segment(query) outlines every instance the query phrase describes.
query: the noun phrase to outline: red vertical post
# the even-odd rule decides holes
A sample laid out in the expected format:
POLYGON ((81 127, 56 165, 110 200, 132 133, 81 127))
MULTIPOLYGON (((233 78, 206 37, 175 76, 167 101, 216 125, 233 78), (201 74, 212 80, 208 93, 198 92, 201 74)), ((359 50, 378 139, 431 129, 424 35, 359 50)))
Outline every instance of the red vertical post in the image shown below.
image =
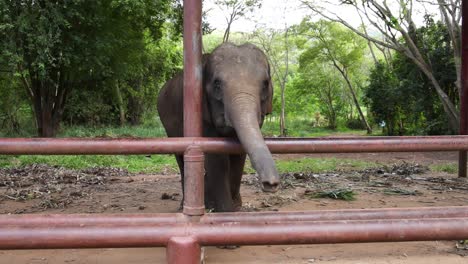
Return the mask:
MULTIPOLYGON (((460 134, 464 135, 468 134, 468 57, 468 23, 467 19, 468 13, 468 4, 466 0, 462 0, 462 20, 461 53, 461 84, 460 107, 460 134)), ((467 151, 459 151, 459 177, 467 178, 467 151)))
POLYGON ((183 33, 184 51, 184 137, 198 137, 202 136, 202 65, 201 61, 202 57, 201 21, 202 11, 202 0, 184 0, 184 29, 183 33))
MULTIPOLYGON (((202 12, 202 0, 184 0, 184 31, 183 35, 184 49, 184 137, 202 137, 202 48, 202 30, 201 26, 202 12)), ((198 216, 204 214, 204 155, 200 147, 192 146, 186 149, 184 160, 185 164, 184 175, 184 206, 183 210, 184 214, 191 216, 198 216)))
POLYGON ((186 151, 184 155, 184 169, 185 173, 184 186, 184 196, 183 213, 190 216, 199 216, 203 215, 205 211, 204 202, 204 154, 199 146, 189 146, 186 151))
POLYGON ((201 249, 199 244, 194 238, 190 237, 176 237, 169 240, 166 250, 167 264, 201 264, 201 249))

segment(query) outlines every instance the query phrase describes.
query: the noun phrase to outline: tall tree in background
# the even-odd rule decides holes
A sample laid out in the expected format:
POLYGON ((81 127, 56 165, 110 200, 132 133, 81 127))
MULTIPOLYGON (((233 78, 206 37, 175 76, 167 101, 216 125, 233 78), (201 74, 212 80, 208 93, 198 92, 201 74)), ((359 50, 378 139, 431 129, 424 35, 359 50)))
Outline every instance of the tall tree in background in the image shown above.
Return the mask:
POLYGON ((114 56, 125 56, 131 50, 138 48, 143 38, 145 28, 149 29, 151 36, 156 39, 161 37, 161 27, 171 14, 171 0, 138 0, 134 1, 116 0, 81 1, 44 1, 23 0, 19 1, 0 1, 0 64, 20 79, 33 107, 39 137, 52 137, 56 135, 61 120, 68 95, 75 89, 85 85, 92 80, 101 79, 113 74, 112 62, 123 62, 111 58, 114 56))
POLYGON ((286 24, 284 28, 280 30, 270 29, 258 29, 253 33, 251 41, 259 45, 266 54, 270 62, 271 73, 274 80, 275 87, 279 86, 280 90, 280 136, 287 136, 286 119, 286 89, 289 78, 291 74, 291 62, 293 56, 291 49, 291 30, 286 24))
MULTIPOLYGON (((388 63, 381 63, 377 64, 369 77, 369 84, 365 90, 365 99, 377 122, 385 121, 384 132, 390 135, 415 134, 432 135, 449 134, 454 132, 449 125, 443 107, 431 82, 427 77, 411 60, 401 53, 396 53, 388 63)), ((458 103, 458 91, 456 85, 456 76, 453 58, 453 52, 450 43, 450 34, 446 26, 440 21, 436 22, 430 17, 426 16, 425 25, 415 30, 417 37, 418 44, 427 57, 432 67, 435 77, 439 82, 443 90, 449 97, 451 101, 458 103)))
MULTIPOLYGON (((409 0, 392 2, 396 6, 389 6, 387 1, 368 0, 364 1, 351 0, 335 1, 335 5, 330 5, 330 2, 321 2, 310 0, 301 0, 303 4, 315 12, 332 21, 339 22, 355 32, 355 33, 379 46, 389 48, 404 54, 425 74, 432 84, 436 91, 453 130, 458 131, 459 121, 459 114, 455 104, 443 89, 439 81, 435 76, 433 68, 427 56, 421 49, 421 45, 418 45, 417 34, 415 34, 416 26, 413 17, 415 10, 414 5, 427 3, 424 1, 409 0), (344 19, 338 14, 334 12, 336 5, 343 5, 352 6, 366 22, 372 25, 372 29, 377 31, 384 39, 379 39, 353 26, 344 19)), ((453 47, 453 55, 457 77, 456 86, 461 93, 460 78, 461 49, 460 51, 461 0, 455 0, 451 1, 443 0, 438 0, 436 4, 439 9, 442 16, 442 20, 448 29, 453 47)))
POLYGON ((311 38, 309 48, 301 55, 315 58, 320 61, 328 61, 339 72, 346 83, 352 97, 354 105, 358 111, 360 118, 368 133, 372 133, 372 129, 369 124, 361 108, 357 91, 357 82, 352 81, 352 75, 360 70, 360 65, 363 61, 365 46, 365 42, 352 32, 344 28, 337 23, 321 20, 315 23, 304 20, 300 27, 303 34, 311 38))
POLYGON ((344 83, 341 79, 339 74, 333 66, 325 62, 318 61, 304 53, 305 56, 301 56, 299 60, 300 65, 298 70, 300 76, 296 79, 297 81, 295 89, 299 91, 299 95, 311 99, 315 97, 317 99, 320 111, 324 115, 328 122, 328 128, 335 129, 338 127, 338 118, 343 115, 345 105, 346 91, 343 87, 344 83))
POLYGON ((261 7, 262 3, 262 0, 216 0, 214 4, 218 5, 221 10, 226 13, 226 20, 227 26, 223 38, 223 42, 228 42, 233 22, 243 17, 245 17, 256 9, 261 7))

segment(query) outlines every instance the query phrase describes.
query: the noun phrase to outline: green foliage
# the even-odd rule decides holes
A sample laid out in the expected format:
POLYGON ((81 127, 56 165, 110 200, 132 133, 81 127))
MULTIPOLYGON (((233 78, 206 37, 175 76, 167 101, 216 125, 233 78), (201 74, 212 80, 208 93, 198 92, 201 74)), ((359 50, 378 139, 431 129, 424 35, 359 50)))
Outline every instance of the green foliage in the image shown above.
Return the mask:
POLYGON ((21 86, 19 78, 17 78, 10 73, 0 73, 0 131, 7 135, 14 134, 20 134, 24 124, 24 120, 27 115, 29 109, 27 105, 27 95, 25 94, 25 90, 18 88, 21 86))
MULTIPOLYGON (((379 166, 379 164, 371 162, 366 161, 349 159, 329 158, 295 158, 293 159, 278 159, 275 161, 277 168, 280 173, 293 173, 300 172, 309 173, 307 172, 316 173, 322 173, 336 171, 347 171, 360 170, 377 167, 379 166)), ((251 163, 247 161, 245 171, 248 173, 255 173, 255 171, 250 164, 251 163)))
POLYGON ((320 125, 321 114, 326 119, 328 128, 335 129, 338 127, 338 119, 343 117, 345 113, 346 101, 345 99, 348 95, 343 87, 343 84, 341 79, 330 65, 313 60, 309 61, 305 58, 306 50, 301 57, 299 69, 299 73, 293 82, 295 86, 295 92, 299 95, 296 97, 309 102, 304 102, 302 103, 309 104, 313 103, 317 105, 319 111, 314 114, 317 125, 320 125))
POLYGON ((284 112, 287 114, 301 114, 302 111, 309 106, 307 103, 303 104, 296 101, 301 98, 294 94, 295 87, 291 82, 295 77, 295 73, 297 73, 297 60, 300 51, 296 49, 290 44, 294 43, 295 35, 292 28, 279 29, 263 28, 259 28, 252 33, 250 41, 254 43, 263 50, 269 60, 274 91, 273 104, 273 114, 280 116, 283 108, 282 93, 284 93, 284 112))
POLYGON ((76 156, 72 155, 68 156, 57 156, 53 155, 47 156, 32 156, 28 155, 14 156, 4 156, 0 155, 0 167, 14 167, 32 164, 47 164, 53 166, 60 166, 73 169, 81 169, 93 167, 109 167, 122 168, 134 173, 177 173, 178 169, 177 164, 173 155, 154 155, 150 157, 138 155, 124 156, 110 156, 98 155, 76 156))
POLYGON ((299 58, 299 74, 295 83, 297 88, 300 90, 303 97, 309 95, 307 98, 316 100, 319 107, 319 113, 325 117, 328 123, 328 128, 336 128, 341 120, 353 119, 356 103, 353 99, 352 94, 352 90, 356 95, 358 105, 360 96, 360 88, 364 82, 367 71, 365 57, 366 46, 364 41, 351 31, 336 23, 321 20, 317 22, 311 22, 305 19, 296 29, 300 36, 296 40, 296 45, 304 50, 299 58))
POLYGON ((357 119, 349 119, 347 120, 346 121, 345 126, 350 129, 359 130, 365 130, 366 128, 364 124, 363 124, 361 120, 357 119))
POLYGON ((122 0, 76 1, 39 1, 23 0, 21 1, 1 1, 0 11, 0 65, 21 79, 22 88, 31 96, 31 104, 34 110, 39 134, 43 136, 54 136, 59 126, 67 97, 77 89, 100 89, 110 79, 115 80, 115 76, 125 76, 127 80, 129 73, 139 73, 137 64, 142 60, 140 54, 144 54, 146 40, 156 41, 168 36, 165 25, 177 34, 177 14, 181 10, 174 7, 171 0, 138 0, 134 1, 122 0))
MULTIPOLYGON (((360 135, 365 135, 367 131, 360 129, 350 129, 342 124, 338 124, 338 127, 334 129, 329 128, 325 126, 321 126, 321 121, 317 124, 315 117, 311 116, 306 116, 292 115, 287 118, 286 128, 288 126, 288 136, 293 137, 310 137, 333 136, 338 136, 342 134, 359 136, 360 135)), ((279 117, 275 116, 267 117, 262 128, 262 131, 265 136, 272 137, 279 136, 279 122, 278 124, 279 117)))
POLYGON ((366 103, 369 105, 372 112, 377 123, 381 124, 385 123, 384 128, 387 135, 400 135, 404 134, 404 129, 402 121, 404 117, 404 112, 407 107, 406 101, 407 97, 402 92, 399 86, 399 82, 397 78, 387 66, 383 63, 379 62, 371 72, 370 77, 370 81, 365 91, 366 103))
MULTIPOLYGON (((388 64, 382 63, 376 64, 370 75, 369 82, 365 92, 366 101, 377 123, 385 122, 384 133, 390 135, 416 134, 421 135, 449 134, 455 132, 450 129, 448 120, 437 94, 430 81, 409 59, 400 54, 396 54, 388 64)), ((444 91, 450 96, 452 101, 456 101, 458 97, 455 85, 456 75, 454 71, 450 41, 447 30, 441 23, 434 23, 431 19, 427 18, 425 26, 415 30, 416 39, 432 67, 434 74, 444 91)))
POLYGON ((85 127, 79 126, 65 127, 62 132, 58 134, 58 137, 94 137, 117 138, 122 137, 143 138, 166 137, 165 131, 161 123, 157 124, 153 124, 146 126, 134 126, 112 127, 85 127))

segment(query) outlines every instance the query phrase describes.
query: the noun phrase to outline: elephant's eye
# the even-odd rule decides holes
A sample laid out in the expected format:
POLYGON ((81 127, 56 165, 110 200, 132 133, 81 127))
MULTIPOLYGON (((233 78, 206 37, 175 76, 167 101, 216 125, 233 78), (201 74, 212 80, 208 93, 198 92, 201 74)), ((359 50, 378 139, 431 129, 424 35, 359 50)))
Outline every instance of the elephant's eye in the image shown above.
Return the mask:
POLYGON ((217 79, 215 79, 213 85, 213 95, 215 99, 220 100, 222 99, 222 95, 221 80, 217 79))
POLYGON ((261 94, 261 100, 263 101, 267 100, 268 96, 269 85, 269 81, 267 80, 263 81, 263 82, 261 94))

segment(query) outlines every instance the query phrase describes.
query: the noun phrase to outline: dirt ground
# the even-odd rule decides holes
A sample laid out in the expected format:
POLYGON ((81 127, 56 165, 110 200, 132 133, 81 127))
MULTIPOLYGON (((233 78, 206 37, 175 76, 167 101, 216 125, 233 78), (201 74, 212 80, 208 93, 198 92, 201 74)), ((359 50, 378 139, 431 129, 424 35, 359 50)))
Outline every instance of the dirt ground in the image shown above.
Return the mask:
MULTIPOLYGON (((378 168, 360 171, 351 169, 320 174, 309 172, 299 172, 282 175, 282 189, 276 194, 267 194, 259 191, 255 175, 244 175, 242 190, 245 211, 277 210, 281 211, 359 208, 419 207, 468 205, 468 181, 458 180, 454 174, 433 172, 428 169, 429 165, 456 162, 457 153, 386 153, 382 154, 355 154, 307 155, 317 157, 333 157, 374 161, 382 165, 378 168), (326 194, 332 197, 352 190, 356 200, 350 201, 327 198, 315 198, 319 194, 326 194)), ((107 168, 97 168, 78 171, 40 165, 27 167, 12 169, 0 169, 0 213, 20 214, 25 213, 138 213, 177 212, 181 197, 179 175, 133 175, 124 170, 107 168)), ((205 248, 206 263, 278 263, 375 264, 399 264, 468 263, 468 249, 457 241, 435 241, 429 242, 349 244, 242 247, 230 250, 211 247, 205 248)), ((114 264, 129 263, 165 263, 165 248, 145 249, 40 250, 0 251, 0 264, 41 263, 110 263, 114 264)), ((289 159, 305 155, 287 155, 280 158, 289 159)))

